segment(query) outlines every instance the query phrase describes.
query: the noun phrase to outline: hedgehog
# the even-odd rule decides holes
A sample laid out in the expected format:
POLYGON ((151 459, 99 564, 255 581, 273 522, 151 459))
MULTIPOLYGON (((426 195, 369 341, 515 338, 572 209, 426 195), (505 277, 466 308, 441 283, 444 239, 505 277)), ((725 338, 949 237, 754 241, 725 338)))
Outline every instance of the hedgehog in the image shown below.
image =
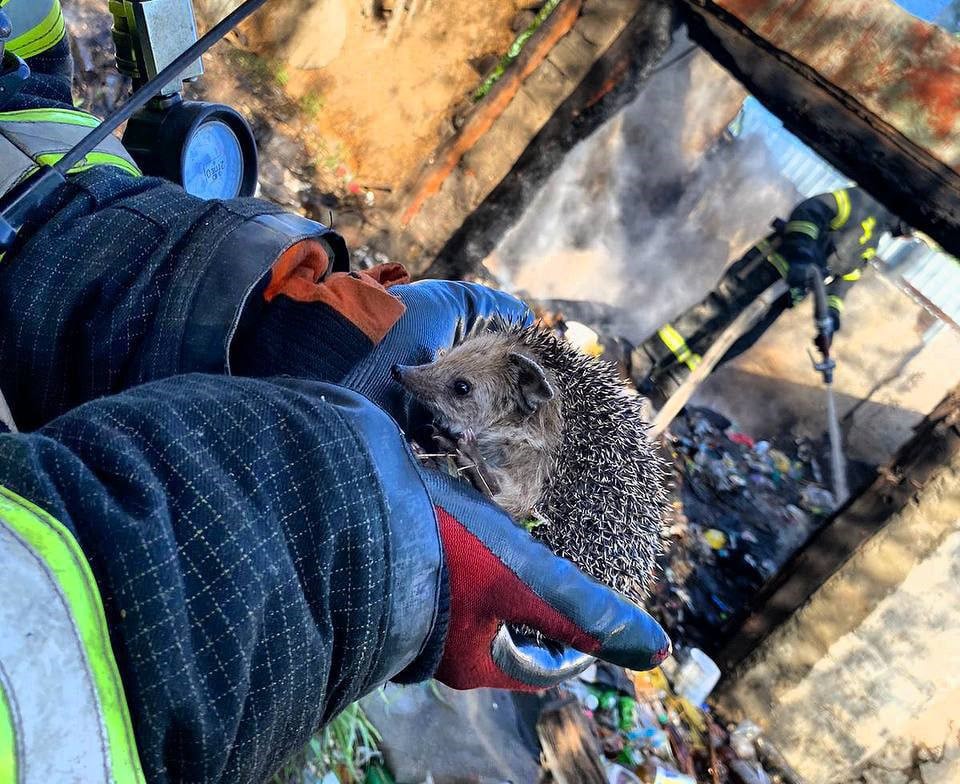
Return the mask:
POLYGON ((532 528, 532 534, 557 554, 570 560, 593 577, 639 603, 645 598, 662 544, 662 530, 668 504, 667 466, 649 435, 642 413, 642 399, 628 391, 613 365, 582 354, 550 331, 534 326, 501 324, 470 336, 426 365, 393 367, 394 378, 432 415, 438 443, 455 448, 476 470, 476 484, 520 524, 532 518, 543 523, 532 528))

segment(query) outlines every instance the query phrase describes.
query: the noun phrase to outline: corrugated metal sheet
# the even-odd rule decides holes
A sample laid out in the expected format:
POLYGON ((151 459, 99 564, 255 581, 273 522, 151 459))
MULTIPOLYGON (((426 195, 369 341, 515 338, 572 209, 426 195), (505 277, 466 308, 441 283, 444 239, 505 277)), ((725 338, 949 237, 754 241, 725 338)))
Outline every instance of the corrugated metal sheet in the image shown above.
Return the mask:
MULTIPOLYGON (((805 198, 851 185, 851 181, 827 163, 801 141, 787 131, 779 120, 771 114, 753 97, 745 103, 743 114, 738 120, 738 136, 760 138, 768 148, 780 171, 805 198)), ((931 249, 922 242, 897 239, 885 235, 879 246, 879 256, 891 271, 902 277, 924 297, 956 323, 960 323, 960 263, 950 255, 931 249)))

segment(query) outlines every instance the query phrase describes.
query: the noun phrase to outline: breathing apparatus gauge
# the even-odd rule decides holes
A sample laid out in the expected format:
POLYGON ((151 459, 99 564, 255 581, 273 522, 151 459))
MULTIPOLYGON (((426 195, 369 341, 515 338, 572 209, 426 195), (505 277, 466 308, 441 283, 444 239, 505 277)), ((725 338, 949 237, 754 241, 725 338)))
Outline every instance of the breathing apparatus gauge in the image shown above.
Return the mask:
MULTIPOLYGON (((123 137, 123 143, 144 174, 162 177, 182 186, 189 194, 206 199, 227 199, 239 196, 252 196, 256 190, 258 161, 256 142, 248 124, 238 112, 228 106, 196 101, 184 101, 181 96, 183 83, 198 80, 203 74, 202 61, 197 59, 159 89, 159 95, 130 119, 123 137)), ((116 48, 118 69, 131 78, 137 87, 155 78, 173 60, 196 41, 197 29, 191 0, 111 0, 110 7, 114 22, 112 33, 116 48)))
POLYGON ((163 177, 182 186, 189 194, 206 199, 227 199, 239 196, 253 196, 257 185, 258 156, 255 138, 246 120, 232 108, 223 105, 180 100, 178 96, 173 99, 161 99, 132 117, 123 136, 123 144, 145 174, 163 177))
MULTIPOLYGON (((115 110, 98 126, 92 129, 53 165, 43 165, 0 197, 0 254, 12 250, 24 225, 42 209, 66 180, 68 172, 126 121, 149 105, 170 110, 180 97, 170 95, 169 84, 178 82, 178 78, 207 50, 241 22, 265 4, 269 0, 245 0, 241 4, 192 44, 162 67, 152 76, 143 82, 141 74, 135 83, 141 82, 127 102, 115 110), (156 99, 166 90, 168 98, 156 99)), ((30 71, 21 62, 11 61, 8 68, 6 58, 3 76, 9 77, 11 91, 30 71)), ((236 115, 231 109, 216 116, 233 131, 238 141, 244 137, 239 125, 232 125, 225 119, 236 115)), ((110 6, 116 20, 127 16, 119 14, 133 0, 112 0, 110 6)), ((194 148, 188 160, 191 167, 202 157, 202 148, 194 148)), ((240 178, 241 184, 257 174, 246 168, 240 178)), ((114 38, 126 43, 128 30, 114 38)), ((150 0, 150 4, 157 3, 157 8, 164 7, 159 0, 150 0)), ((224 177, 223 182, 236 182, 236 167, 233 180, 224 177)), ((190 108, 179 111, 189 116, 190 108)), ((224 107, 215 107, 221 113, 224 107)), ((214 160, 214 169, 220 164, 214 160)), ((185 136, 191 139, 196 133, 185 136)), ((0 28, 0 40, 4 31, 0 28)), ((4 79, 4 90, 8 87, 4 79)))

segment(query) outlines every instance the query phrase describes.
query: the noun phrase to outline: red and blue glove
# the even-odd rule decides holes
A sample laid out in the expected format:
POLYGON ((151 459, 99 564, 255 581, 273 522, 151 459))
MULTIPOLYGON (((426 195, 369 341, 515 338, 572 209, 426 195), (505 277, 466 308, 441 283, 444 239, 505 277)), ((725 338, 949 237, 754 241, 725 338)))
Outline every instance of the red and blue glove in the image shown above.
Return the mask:
POLYGON ((672 652, 668 636, 651 616, 621 595, 586 576, 571 563, 554 555, 497 507, 463 483, 439 472, 424 470, 424 478, 436 512, 446 563, 449 591, 449 624, 436 678, 454 688, 493 687, 527 691, 550 687, 583 670, 595 657, 635 670, 649 669, 661 663, 672 652), (548 649, 507 630, 507 623, 530 627, 560 645, 548 649))

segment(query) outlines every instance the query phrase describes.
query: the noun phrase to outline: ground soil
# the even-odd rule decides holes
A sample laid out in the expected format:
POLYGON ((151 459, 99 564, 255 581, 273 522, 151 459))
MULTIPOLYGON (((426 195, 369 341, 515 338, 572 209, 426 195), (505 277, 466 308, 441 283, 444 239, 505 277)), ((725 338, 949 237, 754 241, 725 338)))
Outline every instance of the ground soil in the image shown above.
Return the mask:
MULTIPOLYGON (((263 11, 204 58, 206 77, 187 92, 237 107, 251 120, 261 145, 263 195, 319 219, 328 219, 331 209, 351 244, 364 241, 364 227, 383 218, 406 181, 413 177, 440 141, 454 130, 455 118, 470 105, 470 95, 517 35, 513 28, 529 16, 522 1, 494 0, 480 4, 465 0, 397 0, 393 2, 362 2, 358 0, 299 0, 300 8, 333 2, 344 26, 336 36, 317 24, 316 40, 300 32, 294 50, 282 22, 295 2, 263 11), (325 52, 323 68, 297 69, 290 62, 304 59, 304 41, 325 52)), ((79 61, 77 86, 83 103, 98 113, 108 112, 125 93, 127 84, 112 68, 111 20, 103 0, 63 0, 79 61)), ((230 8, 232 0, 195 0, 201 27, 230 8)))

